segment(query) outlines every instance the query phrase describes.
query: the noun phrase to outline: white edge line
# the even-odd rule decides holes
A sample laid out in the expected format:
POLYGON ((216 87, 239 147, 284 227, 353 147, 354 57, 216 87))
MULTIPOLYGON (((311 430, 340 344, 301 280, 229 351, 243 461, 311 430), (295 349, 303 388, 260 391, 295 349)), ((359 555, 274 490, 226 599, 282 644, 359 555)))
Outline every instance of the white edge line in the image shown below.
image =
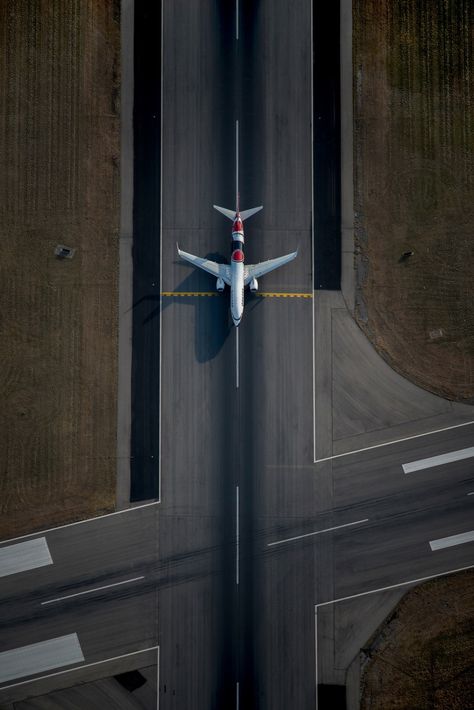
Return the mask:
POLYGON ((239 0, 236 0, 236 40, 239 40, 239 0))
POLYGON ((162 329, 163 307, 162 285, 163 257, 162 241, 163 223, 163 110, 164 102, 163 98, 164 74, 164 0, 161 0, 161 71, 160 108, 160 223, 159 227, 160 231, 160 314, 159 337, 159 427, 158 436, 159 448, 158 475, 159 497, 157 502, 161 504, 161 497, 162 483, 161 479, 162 471, 162 371, 162 329))
POLYGON ((308 537, 317 535, 337 530, 351 526, 364 523, 369 521, 369 519, 364 519, 333 527, 293 537, 286 539, 273 542, 266 545, 268 546, 274 546, 308 537))
POLYGON ((38 531, 33 532, 16 537, 0 541, 0 546, 19 540, 37 536, 78 525, 89 523, 102 519, 131 512, 145 508, 158 505, 160 501, 159 500, 133 507, 132 507, 102 515, 77 521, 38 531))
POLYGON ((159 710, 160 700, 160 649, 158 645, 157 650, 157 707, 156 705, 157 710, 159 710))
POLYGON ((240 207, 238 198, 239 196, 239 122, 237 118, 235 127, 236 133, 236 190, 236 211, 240 207))
POLYGON ((318 701, 319 703, 318 694, 318 685, 319 681, 318 666, 318 609, 316 604, 315 609, 315 634, 314 638, 315 644, 315 706, 316 710, 318 710, 318 701))
POLYGON ((386 442, 363 448, 342 453, 319 459, 315 459, 313 463, 319 463, 342 457, 347 456, 382 447, 392 445, 406 441, 443 432, 446 431, 474 424, 474 420, 434 430, 427 432, 406 437, 399 439, 386 442))
POLYGON ((314 270, 314 254, 315 250, 314 245, 314 93, 313 84, 314 80, 313 73, 313 55, 314 51, 313 40, 313 1, 310 5, 311 44, 310 63, 311 91, 311 291, 313 296, 312 301, 312 363, 313 369, 312 373, 313 395, 312 416, 313 414, 313 460, 316 460, 316 394, 315 371, 316 362, 315 361, 315 325, 314 270))
POLYGON ((239 486, 236 486, 236 584, 239 585, 239 576, 240 554, 239 546, 240 544, 240 538, 239 515, 239 486))
POLYGON ((143 649, 118 656, 91 663, 86 664, 72 668, 66 669, 42 676, 41 676, 5 686, 0 685, 0 692, 27 684, 33 683, 50 678, 99 665, 115 661, 138 654, 156 650, 159 649, 159 646, 154 646, 149 648, 143 649))
POLYGON ((387 591, 409 585, 418 583, 432 579, 446 576, 474 568, 474 564, 468 566, 462 567, 431 575, 399 583, 385 587, 379 588, 340 598, 316 604, 315 607, 318 608, 365 596, 371 594, 387 591))
POLYGON ((140 576, 133 578, 129 579, 115 583, 110 584, 88 590, 83 591, 42 602, 41 601, 41 605, 46 605, 61 601, 75 597, 89 594, 106 589, 119 586, 141 580, 145 578, 144 576, 140 576))

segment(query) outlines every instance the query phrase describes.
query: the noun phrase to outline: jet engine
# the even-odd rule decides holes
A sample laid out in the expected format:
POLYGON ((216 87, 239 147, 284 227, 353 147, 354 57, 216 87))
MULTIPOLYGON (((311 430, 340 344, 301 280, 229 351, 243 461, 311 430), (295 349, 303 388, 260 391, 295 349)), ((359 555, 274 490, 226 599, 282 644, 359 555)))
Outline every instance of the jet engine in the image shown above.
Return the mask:
POLYGON ((251 292, 255 292, 258 291, 258 282, 256 278, 254 277, 250 280, 249 287, 251 292))
POLYGON ((216 290, 219 292, 223 292, 225 287, 225 283, 223 279, 220 277, 218 277, 216 283, 216 290))

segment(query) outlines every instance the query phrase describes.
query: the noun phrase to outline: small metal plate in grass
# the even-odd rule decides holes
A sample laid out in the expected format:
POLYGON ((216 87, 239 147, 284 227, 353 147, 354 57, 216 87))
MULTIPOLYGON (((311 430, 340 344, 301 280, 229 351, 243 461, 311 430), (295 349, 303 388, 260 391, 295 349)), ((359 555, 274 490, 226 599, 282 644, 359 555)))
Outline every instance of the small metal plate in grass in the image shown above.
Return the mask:
POLYGON ((76 249, 63 245, 56 245, 54 252, 58 259, 72 259, 76 251, 76 249))

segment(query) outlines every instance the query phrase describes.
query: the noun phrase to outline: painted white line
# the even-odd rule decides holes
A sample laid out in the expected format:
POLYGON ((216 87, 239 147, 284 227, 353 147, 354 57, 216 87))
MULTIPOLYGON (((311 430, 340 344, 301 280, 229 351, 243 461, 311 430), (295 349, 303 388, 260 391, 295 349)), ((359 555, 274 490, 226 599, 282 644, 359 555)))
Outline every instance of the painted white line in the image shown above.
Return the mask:
POLYGON ((447 431, 474 424, 474 420, 442 428, 419 434, 410 436, 403 438, 355 450, 350 451, 319 459, 315 459, 313 463, 319 463, 355 454, 378 448, 396 444, 422 437, 428 436, 447 431))
POLYGON ((236 387, 238 390, 239 386, 239 328, 235 326, 235 341, 236 353, 235 351, 236 359, 236 387))
POLYGON ((237 682, 236 685, 236 710, 239 710, 240 706, 240 693, 239 682, 237 682))
POLYGON ((236 0, 236 39, 238 42, 239 38, 239 0, 236 0))
POLYGON ((401 465, 405 474, 417 471, 435 467, 462 460, 473 457, 474 455, 474 447, 470 447, 461 450, 453 451, 435 456, 414 461, 401 465))
POLYGON ((84 661, 84 658, 77 634, 73 633, 1 652, 0 657, 0 683, 21 677, 63 666, 70 665, 84 661))
POLYGON ((107 663, 116 661, 139 654, 159 649, 159 645, 148 648, 124 654, 99 661, 81 665, 74 668, 64 670, 41 676, 5 686, 0 684, 0 691, 2 691, 27 684, 38 682, 42 680, 77 671, 107 663))
POLYGON ((240 538, 239 515, 239 486, 236 486, 236 584, 239 585, 239 576, 240 554, 240 548, 239 550, 240 542, 240 538))
POLYGON ((52 599, 41 603, 41 605, 46 605, 58 602, 80 596, 90 594, 95 592, 104 590, 130 583, 144 579, 144 576, 140 576, 122 581, 80 592, 52 599))
POLYGON ((472 492, 470 492, 466 495, 471 496, 469 495, 474 495, 474 491, 472 492))
POLYGON ((437 539, 429 542, 430 547, 432 551, 434 551, 474 541, 474 531, 470 531, 463 533, 454 535, 443 538, 437 539))
MULTIPOLYGON (((310 21, 311 33, 311 51, 309 59, 310 63, 311 97, 311 125, 310 129, 311 133, 311 290, 314 297, 314 254, 315 250, 314 243, 314 105, 313 68, 313 58, 314 54, 313 41, 313 1, 310 4, 310 11, 311 17, 310 21)), ((312 303, 312 376, 313 398, 312 417, 313 415, 313 460, 316 460, 316 393, 315 370, 316 363, 315 356, 315 299, 313 296, 312 303)))
POLYGON ((15 541, 41 535, 63 529, 83 524, 89 523, 106 518, 133 512, 145 508, 158 505, 160 501, 152 501, 154 502, 144 504, 102 515, 50 528, 9 539, 0 541, 0 545, 4 545, 15 541))
POLYGON ((268 546, 274 546, 317 535, 341 529, 360 524, 367 522, 370 519, 364 519, 333 527, 301 535, 273 542, 266 545, 268 546))
POLYGON ((399 583, 380 588, 370 590, 356 594, 343 597, 316 604, 315 606, 318 608, 350 600, 361 597, 402 587, 423 582, 432 579, 443 577, 463 571, 474 569, 474 564, 467 566, 450 570, 443 572, 415 579, 409 580, 399 583))
POLYGON ((0 577, 16 574, 45 566, 52 565, 53 561, 45 537, 35 539, 26 541, 0 548, 0 577))

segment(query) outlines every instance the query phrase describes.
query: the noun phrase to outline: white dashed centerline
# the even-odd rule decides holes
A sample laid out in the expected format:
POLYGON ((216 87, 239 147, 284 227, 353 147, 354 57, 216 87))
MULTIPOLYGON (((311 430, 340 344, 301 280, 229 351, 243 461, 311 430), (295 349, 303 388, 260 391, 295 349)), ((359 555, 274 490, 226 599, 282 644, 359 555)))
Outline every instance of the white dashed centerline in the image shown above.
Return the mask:
POLYGON ((369 519, 364 519, 337 526, 331 527, 326 529, 304 534, 281 540, 266 544, 268 546, 274 546, 317 535, 337 530, 356 525, 368 522, 369 519))
POLYGON ((112 588, 126 584, 135 582, 144 579, 144 576, 141 576, 129 579, 119 582, 111 584, 72 594, 52 599, 41 603, 41 605, 47 605, 69 599, 76 597, 81 596, 108 589, 112 588))
POLYGON ((239 515, 239 486, 236 486, 236 584, 239 585, 239 578, 240 552, 239 548, 240 540, 239 515))

